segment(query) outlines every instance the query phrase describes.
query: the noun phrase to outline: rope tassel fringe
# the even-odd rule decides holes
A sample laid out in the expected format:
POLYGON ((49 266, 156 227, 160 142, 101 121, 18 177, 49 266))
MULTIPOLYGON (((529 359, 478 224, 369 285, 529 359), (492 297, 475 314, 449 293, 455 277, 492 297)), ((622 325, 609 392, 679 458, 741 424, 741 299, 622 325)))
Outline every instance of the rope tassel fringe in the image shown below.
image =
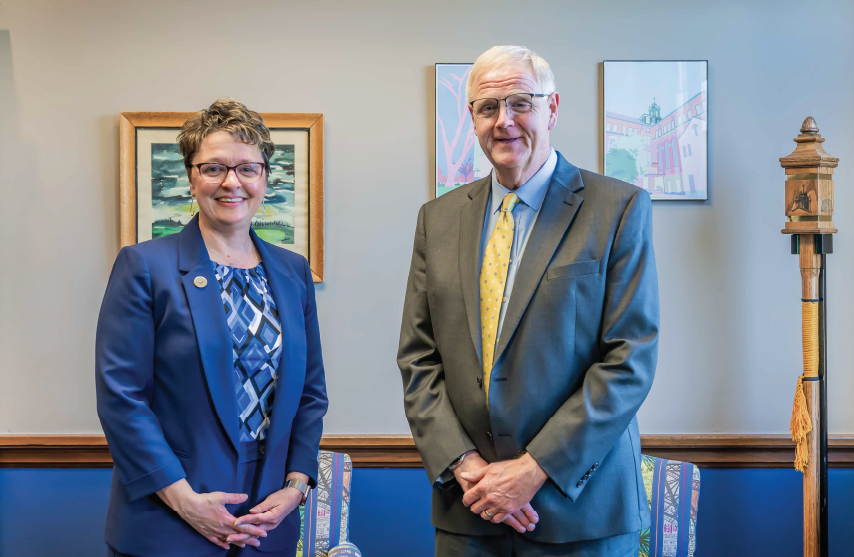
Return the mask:
POLYGON ((796 442, 796 456, 794 465, 797 470, 803 473, 809 463, 809 457, 807 443, 807 436, 812 430, 812 424, 810 416, 808 412, 806 399, 803 389, 803 377, 799 377, 797 383, 790 426, 791 439, 796 442))

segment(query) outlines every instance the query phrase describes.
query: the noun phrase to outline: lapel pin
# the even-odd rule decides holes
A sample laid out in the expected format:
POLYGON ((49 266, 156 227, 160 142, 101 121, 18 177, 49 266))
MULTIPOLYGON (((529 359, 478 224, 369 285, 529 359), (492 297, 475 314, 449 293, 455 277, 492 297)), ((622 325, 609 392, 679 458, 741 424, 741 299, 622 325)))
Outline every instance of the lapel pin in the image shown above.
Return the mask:
POLYGON ((196 287, 200 288, 204 288, 207 284, 207 279, 202 276, 198 276, 194 278, 193 282, 196 287))

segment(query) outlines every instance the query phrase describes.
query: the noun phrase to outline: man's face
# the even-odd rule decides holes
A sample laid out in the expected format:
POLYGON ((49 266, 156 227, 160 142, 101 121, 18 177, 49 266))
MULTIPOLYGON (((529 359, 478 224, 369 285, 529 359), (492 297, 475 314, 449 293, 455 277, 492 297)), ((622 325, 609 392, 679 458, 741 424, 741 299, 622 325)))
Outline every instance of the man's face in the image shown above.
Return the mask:
POLYGON ((557 117, 558 97, 556 92, 547 98, 533 97, 533 110, 525 114, 516 114, 507 110, 503 99, 514 93, 542 93, 531 66, 523 61, 514 64, 490 68, 481 74, 473 87, 472 100, 487 98, 501 99, 499 113, 490 119, 473 118, 475 132, 483 151, 498 171, 516 169, 523 172, 533 162, 543 163, 550 149, 549 131, 554 127, 557 117))

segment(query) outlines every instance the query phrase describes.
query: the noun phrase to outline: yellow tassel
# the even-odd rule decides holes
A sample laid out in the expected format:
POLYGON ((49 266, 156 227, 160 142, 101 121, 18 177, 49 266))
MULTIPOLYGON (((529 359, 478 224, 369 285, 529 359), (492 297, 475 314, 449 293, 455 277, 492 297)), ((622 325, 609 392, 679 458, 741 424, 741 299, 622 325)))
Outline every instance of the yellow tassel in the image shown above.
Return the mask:
POLYGON ((819 359, 818 316, 818 303, 814 302, 802 302, 802 332, 804 377, 818 377, 819 359))
POLYGON ((807 434, 812 431, 812 425, 810 416, 808 412, 806 399, 803 389, 803 377, 799 377, 797 383, 792 415, 790 425, 791 439, 797 443, 796 450, 796 456, 794 465, 797 470, 803 473, 809 462, 809 458, 807 444, 807 434))

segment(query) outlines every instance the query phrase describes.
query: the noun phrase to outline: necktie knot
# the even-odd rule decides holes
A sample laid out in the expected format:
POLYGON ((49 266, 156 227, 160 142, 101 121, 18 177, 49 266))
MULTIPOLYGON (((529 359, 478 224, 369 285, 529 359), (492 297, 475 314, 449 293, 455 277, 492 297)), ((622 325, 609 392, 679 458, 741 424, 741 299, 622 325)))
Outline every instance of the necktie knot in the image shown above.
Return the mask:
POLYGON ((512 192, 505 195, 503 199, 502 208, 502 212, 511 212, 519 200, 518 196, 512 192))

